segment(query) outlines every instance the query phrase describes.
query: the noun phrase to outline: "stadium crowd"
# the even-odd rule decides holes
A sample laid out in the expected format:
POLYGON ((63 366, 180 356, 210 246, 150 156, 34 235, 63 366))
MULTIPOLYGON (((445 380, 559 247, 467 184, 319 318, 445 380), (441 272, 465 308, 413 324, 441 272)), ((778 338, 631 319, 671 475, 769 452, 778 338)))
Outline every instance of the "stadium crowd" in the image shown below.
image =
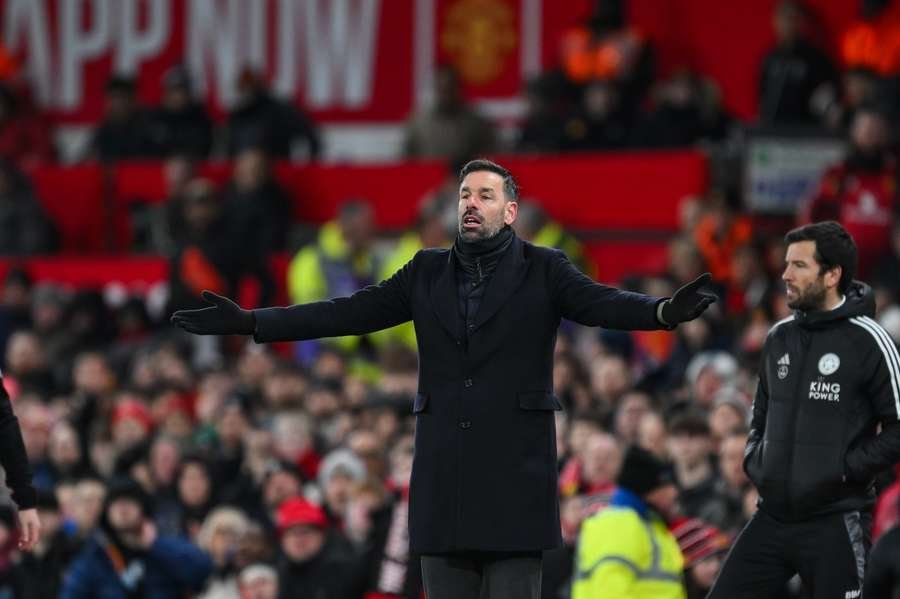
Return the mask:
MULTIPOLYGON (((127 296, 110 289, 72 291, 13 268, 0 289, 0 361, 35 476, 43 536, 33 553, 18 553, 12 503, 0 508, 0 597, 93 597, 121 584, 133 597, 380 599, 421 597, 420 566, 407 547, 407 495, 412 457, 417 367, 414 330, 404 326, 367 337, 263 346, 243 338, 188 337, 167 324, 173 309, 200 307, 203 288, 233 296, 244 276, 257 280, 260 304, 270 304, 280 283, 294 303, 334 297, 387 277, 421 248, 447 245, 456 236, 455 181, 423 199, 415 228, 397 240, 380 237, 365 201, 350 201, 295 254, 286 197, 269 169, 271 159, 320 156, 321 140, 309 116, 271 96, 260 78, 248 70, 239 79, 240 103, 218 128, 194 99, 186 71, 177 68, 165 76, 163 104, 150 110, 137 104, 133 80, 116 76, 107 84, 107 109, 85 158, 109 161, 151 157, 165 160, 170 200, 135 224, 136 251, 160 252, 172 259, 167 295, 127 296), (195 174, 195 161, 212 157, 234 159, 234 175, 222 190, 195 174), (273 251, 292 251, 285 283, 274 281, 265 260, 273 251)), ((674 466, 681 518, 671 524, 684 556, 689 599, 704 597, 733 538, 756 508, 756 492, 741 468, 759 355, 770 327, 789 314, 779 279, 784 259, 783 231, 764 227, 743 211, 737 180, 718 180, 706 197, 685 198, 665 272, 633 273, 622 286, 661 297, 710 270, 720 301, 702 317, 670 332, 609 332, 563 323, 555 353, 554 392, 566 410, 556 413, 564 548, 545 554, 544 598, 568 597, 580 524, 609 503, 627 445, 637 444, 674 466)), ((498 150, 541 152, 694 146, 738 138, 743 126, 721 109, 714 83, 686 69, 656 81, 651 46, 629 26, 618 2, 603 2, 590 23, 572 30, 562 43, 559 69, 533 80, 524 92, 529 110, 516 139, 503 141, 462 98, 452 69, 438 72, 434 108, 409 118, 404 149, 408 156, 452 160, 498 150)), ((763 60, 760 75, 760 120, 769 126, 826 128, 848 137, 848 157, 828 171, 800 219, 839 219, 860 244, 860 276, 876 289, 879 321, 900 344, 900 227, 892 95, 900 64, 882 64, 849 42, 837 61, 811 43, 804 5, 786 0, 773 15, 778 44, 763 60)), ((45 126, 5 62, 0 59, 0 255, 19 256, 48 253, 55 249, 54 231, 25 175, 30 165, 55 157, 45 126)), ((536 203, 523 207, 517 230, 524 239, 561 248, 589 274, 593 268, 576 238, 546 217, 536 203)), ((880 480, 875 539, 900 523, 900 483, 889 473, 880 480)), ((785 596, 800 596, 794 581, 785 596)))

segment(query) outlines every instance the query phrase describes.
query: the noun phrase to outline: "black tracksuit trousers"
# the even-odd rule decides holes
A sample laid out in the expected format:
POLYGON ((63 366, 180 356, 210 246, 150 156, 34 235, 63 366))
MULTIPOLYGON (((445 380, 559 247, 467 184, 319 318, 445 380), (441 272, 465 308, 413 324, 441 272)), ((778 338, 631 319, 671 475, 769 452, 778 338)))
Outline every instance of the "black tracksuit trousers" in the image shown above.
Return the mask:
POLYGON ((848 512, 832 514, 801 522, 785 522, 777 520, 759 509, 737 538, 729 553, 716 581, 707 599, 762 599, 777 596, 794 573, 799 574, 803 584, 804 596, 813 599, 861 599, 865 567, 871 542, 871 514, 866 512, 848 512))

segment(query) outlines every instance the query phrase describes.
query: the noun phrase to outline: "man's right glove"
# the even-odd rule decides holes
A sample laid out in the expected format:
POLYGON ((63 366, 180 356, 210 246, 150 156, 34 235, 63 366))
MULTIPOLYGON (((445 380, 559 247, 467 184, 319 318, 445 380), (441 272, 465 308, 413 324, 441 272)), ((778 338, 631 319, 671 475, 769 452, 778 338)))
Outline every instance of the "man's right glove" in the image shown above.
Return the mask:
POLYGON ((671 298, 662 303, 658 312, 659 319, 664 325, 673 327, 683 322, 695 319, 707 309, 709 305, 715 302, 717 298, 714 294, 702 292, 698 290, 711 281, 711 274, 707 272, 677 290, 671 298))
POLYGON ((252 311, 243 309, 232 300, 209 291, 203 291, 200 296, 213 306, 200 309, 176 311, 171 318, 172 323, 191 333, 206 335, 211 334, 224 335, 235 334, 250 335, 255 333, 256 321, 252 311))

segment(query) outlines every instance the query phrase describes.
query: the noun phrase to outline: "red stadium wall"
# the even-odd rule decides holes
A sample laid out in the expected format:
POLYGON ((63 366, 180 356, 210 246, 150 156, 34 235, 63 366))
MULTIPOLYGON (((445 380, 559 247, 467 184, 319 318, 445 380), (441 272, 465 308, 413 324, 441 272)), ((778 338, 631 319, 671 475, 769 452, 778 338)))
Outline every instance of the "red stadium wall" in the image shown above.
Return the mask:
MULTIPOLYGON (((664 257, 665 239, 678 228, 678 206, 684 196, 703 193, 707 184, 707 161, 702 154, 690 151, 579 155, 562 158, 503 157, 499 159, 519 177, 523 196, 541 203, 552 218, 572 229, 591 232, 594 239, 589 248, 598 260, 601 279, 614 280, 630 269, 646 270, 647 264, 659 264, 664 257)), ((140 280, 141 273, 153 273, 153 280, 165 277, 165 265, 157 262, 134 263, 137 273, 130 273, 120 257, 105 258, 128 250, 130 246, 129 208, 136 202, 156 204, 165 200, 162 163, 148 162, 105 167, 95 164, 66 167, 41 167, 31 172, 38 198, 59 228, 63 252, 71 262, 35 261, 35 276, 57 269, 65 281, 76 285, 97 283, 101 271, 109 272, 109 280, 140 280)), ((391 231, 411 227, 420 199, 443 182, 446 168, 437 161, 373 166, 276 164, 275 175, 293 200, 295 219, 316 225, 333 218, 340 203, 350 198, 363 198, 372 203, 378 226, 391 231)), ((201 173, 219 183, 227 181, 230 167, 224 163, 208 163, 201 168, 201 173)))

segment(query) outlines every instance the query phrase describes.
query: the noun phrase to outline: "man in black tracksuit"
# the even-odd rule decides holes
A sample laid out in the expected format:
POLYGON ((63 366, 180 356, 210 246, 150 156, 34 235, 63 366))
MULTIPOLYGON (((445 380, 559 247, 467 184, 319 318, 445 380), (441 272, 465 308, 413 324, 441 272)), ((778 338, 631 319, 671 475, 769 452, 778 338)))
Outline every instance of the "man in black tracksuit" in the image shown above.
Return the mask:
POLYGON ((788 233, 785 280, 788 304, 796 313, 773 326, 764 347, 744 467, 759 492, 759 509, 737 539, 709 596, 713 599, 768 598, 797 572, 813 599, 860 599, 870 539, 871 509, 875 500, 873 476, 900 459, 900 357, 889 335, 872 319, 876 308, 871 288, 853 279, 856 261, 856 246, 849 234, 836 222, 810 224, 788 233))

